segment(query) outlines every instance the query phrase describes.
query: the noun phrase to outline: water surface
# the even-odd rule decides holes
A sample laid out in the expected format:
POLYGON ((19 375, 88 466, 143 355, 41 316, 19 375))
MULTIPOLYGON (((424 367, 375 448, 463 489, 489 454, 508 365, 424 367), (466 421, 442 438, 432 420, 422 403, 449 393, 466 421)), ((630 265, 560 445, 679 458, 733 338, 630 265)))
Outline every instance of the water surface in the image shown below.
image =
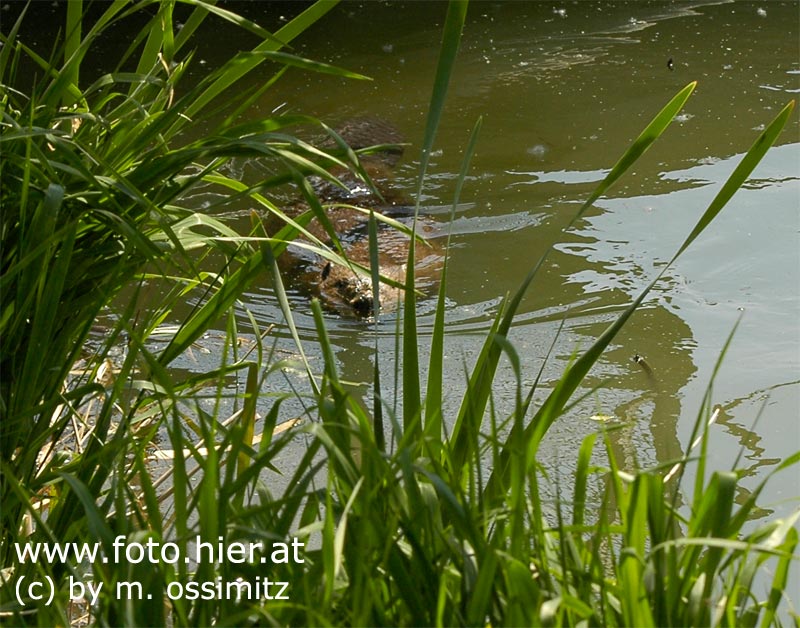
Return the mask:
MULTIPOLYGON (((566 321, 544 373, 543 395, 576 349, 586 348, 607 324, 660 272, 763 127, 800 91, 799 9, 797 3, 497 3, 472 3, 424 196, 423 210, 445 222, 469 132, 479 117, 484 120, 479 146, 454 221, 447 310, 446 381, 463 382, 503 295, 513 291, 543 252, 552 247, 547 263, 525 297, 511 337, 522 359, 525 383, 533 382, 561 323, 566 321), (669 131, 616 187, 568 231, 563 231, 584 199, 658 110, 683 86, 696 79, 699 87, 669 131)), ((601 386, 549 433, 542 455, 567 478, 582 437, 600 427, 592 417, 603 414, 626 426, 614 436, 624 465, 630 468, 664 463, 683 453, 716 362, 736 321, 740 323, 714 385, 713 403, 721 407, 719 425, 712 430, 712 466, 727 469, 741 451, 751 474, 747 487, 799 446, 800 380, 800 141, 796 111, 778 143, 707 233, 672 267, 587 380, 589 386, 601 386), (655 374, 654 383, 632 359, 643 355, 655 374)), ((445 7, 437 3, 345 3, 331 13, 296 45, 296 52, 372 76, 368 83, 291 71, 259 106, 262 114, 276 110, 309 112, 333 123, 366 113, 392 120, 412 143, 398 171, 398 184, 412 192, 445 7)), ((371 378, 373 337, 364 325, 331 316, 328 322, 344 378, 366 382, 371 378)), ((765 496, 766 507, 782 511, 797 494, 794 479, 783 475, 765 496)), ((280 319, 266 284, 254 289, 248 300, 264 323, 280 319)), ((514 382, 509 369, 502 370, 494 400, 505 411, 513 405, 514 382)), ((432 323, 432 301, 421 301, 418 312, 423 363, 432 323)), ((304 297, 297 295, 299 327, 309 340, 315 335, 304 297)), ((384 357, 394 346, 392 316, 386 316, 378 334, 384 357)), ((460 393, 455 385, 448 403, 456 410, 460 393)), ((258 19, 276 20, 266 6, 258 19)))

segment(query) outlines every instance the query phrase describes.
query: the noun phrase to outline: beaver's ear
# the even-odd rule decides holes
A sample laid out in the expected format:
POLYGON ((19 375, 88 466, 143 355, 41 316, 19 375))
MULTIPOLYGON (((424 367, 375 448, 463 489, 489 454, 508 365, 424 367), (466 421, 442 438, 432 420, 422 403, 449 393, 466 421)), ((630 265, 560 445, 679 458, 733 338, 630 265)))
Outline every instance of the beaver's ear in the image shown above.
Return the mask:
POLYGON ((322 281, 325 281, 329 275, 331 270, 331 261, 327 262, 323 269, 321 273, 321 277, 322 281))

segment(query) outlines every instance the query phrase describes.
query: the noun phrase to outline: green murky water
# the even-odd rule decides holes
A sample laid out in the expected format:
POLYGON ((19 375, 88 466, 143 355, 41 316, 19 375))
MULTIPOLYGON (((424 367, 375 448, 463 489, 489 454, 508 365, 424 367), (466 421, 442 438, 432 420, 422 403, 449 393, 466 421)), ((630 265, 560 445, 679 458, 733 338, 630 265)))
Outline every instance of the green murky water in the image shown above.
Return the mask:
MULTIPOLYGON (((452 262, 448 288, 446 380, 460 383, 477 350, 503 295, 514 289, 549 245, 555 249, 524 300, 512 338, 521 358, 527 384, 534 380, 563 318, 565 323, 543 377, 551 383, 575 349, 586 347, 667 262, 759 132, 800 89, 800 9, 796 3, 564 3, 473 3, 423 199, 424 211, 446 223, 455 180, 469 132, 479 116, 483 118, 481 138, 453 224, 452 262), (654 114, 683 86, 696 79, 700 85, 676 122, 628 176, 567 233, 563 230, 581 203, 654 114)), ((599 428, 592 415, 605 414, 626 425, 614 437, 625 465, 653 465, 673 459, 683 451, 715 363, 737 319, 743 318, 715 382, 713 399, 722 411, 713 433, 712 466, 730 467, 740 450, 755 484, 770 467, 800 446, 800 138, 797 112, 775 147, 708 232, 673 267, 588 380, 600 388, 551 431, 544 451, 567 477, 582 436, 599 428), (643 355, 655 374, 654 383, 632 359, 643 355)), ((298 53, 369 75, 374 81, 360 82, 291 71, 260 105, 261 114, 277 109, 309 113, 333 122, 366 113, 392 120, 412 143, 399 170, 398 184, 412 190, 445 7, 437 3, 347 3, 334 10, 295 48, 298 53)), ((358 382, 371 378, 373 338, 364 325, 331 317, 328 322, 344 377, 358 382)), ((247 301, 264 323, 280 319, 266 284, 251 292, 247 301)), ((777 478, 765 502, 779 510, 797 493, 793 477, 777 478)), ((515 384, 509 368, 500 374, 495 401, 500 410, 512 407, 515 384)), ((431 300, 419 304, 423 360, 432 320, 431 300)), ((307 306, 298 295, 299 325, 308 339, 315 335, 307 306)), ((393 349, 392 320, 388 317, 380 331, 384 356, 393 349)), ((453 408, 457 407, 459 386, 453 386, 453 408)))

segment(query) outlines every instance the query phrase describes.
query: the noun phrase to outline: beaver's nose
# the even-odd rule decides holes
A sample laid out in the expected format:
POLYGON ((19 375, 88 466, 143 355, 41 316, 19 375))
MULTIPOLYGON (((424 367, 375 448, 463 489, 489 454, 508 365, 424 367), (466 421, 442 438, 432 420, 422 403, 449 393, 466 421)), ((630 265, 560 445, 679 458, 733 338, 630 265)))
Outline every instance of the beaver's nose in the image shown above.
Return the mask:
POLYGON ((350 300, 350 305, 358 316, 368 316, 372 314, 372 308, 373 304, 371 298, 365 294, 361 294, 350 300))

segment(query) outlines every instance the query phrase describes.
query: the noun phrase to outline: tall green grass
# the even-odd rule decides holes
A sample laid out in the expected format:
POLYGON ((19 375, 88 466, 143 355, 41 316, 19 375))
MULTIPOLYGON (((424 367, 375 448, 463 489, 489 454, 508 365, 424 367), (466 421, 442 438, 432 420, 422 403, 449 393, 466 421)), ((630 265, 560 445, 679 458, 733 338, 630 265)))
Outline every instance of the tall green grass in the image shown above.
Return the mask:
MULTIPOLYGON (((171 4, 113 2, 94 25, 81 23, 80 3, 69 5, 64 40, 45 61, 16 40, 17 23, 0 49, 3 102, 2 221, 0 442, 2 499, 0 611, 5 622, 45 626, 89 622, 104 625, 772 625, 786 606, 787 569, 796 556, 798 514, 743 532, 762 487, 743 504, 736 503, 737 472, 708 472, 704 461, 713 414, 710 390, 696 421, 699 452, 689 451, 673 468, 627 472, 618 468, 606 433, 608 468, 592 466, 597 435, 581 445, 569 510, 545 511, 537 455, 542 438, 567 407, 586 374, 652 287, 648 287, 565 372, 539 407, 532 402, 538 383, 525 390, 518 355, 506 337, 517 309, 548 253, 533 264, 519 291, 503 301, 470 376, 456 417, 445 417, 442 379, 447 268, 443 270, 424 395, 417 351, 412 256, 410 260, 401 330, 402 406, 382 385, 376 344, 373 407, 368 410, 353 397, 340 377, 320 305, 312 305, 324 365, 316 373, 306 356, 275 261, 290 239, 325 210, 319 203, 293 221, 269 200, 269 185, 253 189, 226 177, 221 168, 233 156, 259 155, 285 163, 287 173, 267 185, 320 173, 332 163, 358 165, 352 150, 326 155, 291 136, 288 127, 311 119, 275 116, 237 127, 230 121, 272 83, 240 91, 232 103, 229 89, 264 60, 305 69, 348 73, 276 52, 332 7, 316 3, 275 34, 210 3, 192 2, 193 14, 176 34, 171 4), (285 562, 29 563, 18 559, 16 544, 46 541, 98 541, 110 557, 118 535, 130 542, 174 542, 185 557, 197 539, 214 543, 304 541, 303 562, 285 562), (202 22, 211 17, 232 21, 264 41, 189 88, 179 82, 191 55, 181 56, 202 22), (271 273, 276 295, 300 354, 298 361, 282 361, 251 314, 252 350, 238 348, 244 319, 233 312, 238 296, 261 273, 271 273), (157 11, 125 56, 139 54, 136 72, 112 72, 85 89, 80 82, 81 59, 105 28, 150 5, 157 11), (252 233, 238 235, 223 223, 180 207, 181 195, 201 179, 224 187, 287 221, 279 233, 266 233, 260 216, 254 216, 252 233), (248 581, 288 582, 288 600, 244 600, 164 595, 189 583, 248 581), (169 367, 211 327, 224 330, 218 366, 202 374, 187 375, 169 367), (517 377, 516 405, 508 418, 486 411, 496 371, 504 355, 517 377), (24 53, 38 61, 45 77, 29 95, 15 90, 15 71, 24 53), (298 363, 308 378, 308 393, 278 394, 272 382, 298 363), (56 586, 51 604, 15 595, 17 583, 49 578, 56 586), (299 433, 307 440, 302 455, 279 484, 276 462, 299 433), (69 581, 104 585, 96 605, 69 603, 69 581), (189 294, 197 303, 162 345, 153 341, 189 294), (224 100, 227 116, 200 141, 187 135, 187 125, 219 114, 224 100), (277 424, 284 404, 300 401, 306 412, 293 430, 277 424), (150 601, 129 601, 114 592, 119 582, 138 582, 150 601), (172 457, 162 477, 152 455, 153 444, 166 439, 172 457), (693 492, 683 499, 677 486, 687 466, 697 465, 693 492), (765 599, 752 583, 768 564, 774 575, 765 599), (212 274, 197 255, 212 250, 226 262, 212 274), (589 511, 586 495, 597 485, 608 508, 589 511), (144 292, 156 281, 168 291, 158 303, 147 303, 144 292), (126 349, 110 377, 100 372, 120 346, 126 349), (105 320, 102 340, 86 343, 97 320, 105 320)), ((466 2, 450 3, 423 146, 418 191, 422 188, 466 14, 466 2)), ((789 103, 759 137, 676 252, 672 264, 709 225, 778 137, 793 107, 789 103)), ((666 129, 695 88, 691 83, 665 105, 584 203, 573 222, 613 185, 666 129)), ((481 130, 479 121, 467 142, 454 208, 481 130)), ((376 260, 378 216, 372 214, 369 232, 376 260)), ((799 453, 778 466, 776 472, 798 463, 799 453)), ((379 277, 372 263, 375 310, 379 277)))
MULTIPOLYGON (((231 158, 252 155, 282 163, 285 174, 263 184, 259 191, 314 171, 329 178, 325 166, 344 163, 293 137, 292 128, 319 123, 303 116, 269 116, 244 125, 233 122, 290 67, 366 78, 279 51, 336 5, 326 1, 310 5, 274 34, 212 2, 190 2, 182 29, 176 26, 174 2, 105 3, 92 23, 81 1, 68 2, 63 30, 46 59, 18 38, 28 8, 3 36, 0 60, 2 116, 0 192, 0 336, 2 340, 0 396, 0 558, 2 562, 0 600, 3 615, 46 625, 68 623, 63 588, 52 605, 22 604, 12 583, 48 577, 59 583, 78 567, 68 564, 30 564, 20 560, 16 548, 25 541, 100 539, 107 545, 110 531, 164 533, 158 502, 152 494, 145 449, 158 432, 169 431, 176 440, 177 466, 183 466, 181 437, 198 389, 253 370, 241 357, 201 377, 181 381, 168 372, 169 365, 210 327, 226 320, 229 333, 237 333, 231 307, 247 285, 270 268, 270 262, 311 216, 286 227, 279 240, 253 245, 219 221, 180 206, 181 196, 199 181, 230 183, 220 171, 231 158), (192 36, 207 19, 226 19, 262 41, 190 86, 183 78, 192 59, 192 36), (83 61, 100 39, 120 22, 148 19, 114 70, 87 84, 81 80, 83 61), (151 338, 190 295, 196 295, 198 306, 178 326, 166 347, 156 352, 151 338), (264 62, 271 63, 275 74, 265 83, 243 80, 264 62), (227 262, 214 274, 201 262, 211 250, 227 262), (157 303, 146 298, 154 283, 167 292, 157 303), (122 346, 126 354, 112 366, 110 356, 122 346), (87 344, 94 327, 96 341, 87 344)), ((126 609, 113 604, 97 615, 112 623, 153 624, 164 618, 162 605, 126 609)), ((175 500, 177 529, 183 529, 196 506, 182 496, 175 500)), ((204 414, 198 427, 213 453, 217 431, 204 414)), ((245 403, 237 419, 251 432, 255 414, 252 401, 245 403)), ((265 214, 281 211, 253 190, 246 190, 265 214)), ((178 475, 171 481, 174 495, 187 488, 178 475)), ((98 581, 119 576, 104 567, 98 567, 98 581)))

